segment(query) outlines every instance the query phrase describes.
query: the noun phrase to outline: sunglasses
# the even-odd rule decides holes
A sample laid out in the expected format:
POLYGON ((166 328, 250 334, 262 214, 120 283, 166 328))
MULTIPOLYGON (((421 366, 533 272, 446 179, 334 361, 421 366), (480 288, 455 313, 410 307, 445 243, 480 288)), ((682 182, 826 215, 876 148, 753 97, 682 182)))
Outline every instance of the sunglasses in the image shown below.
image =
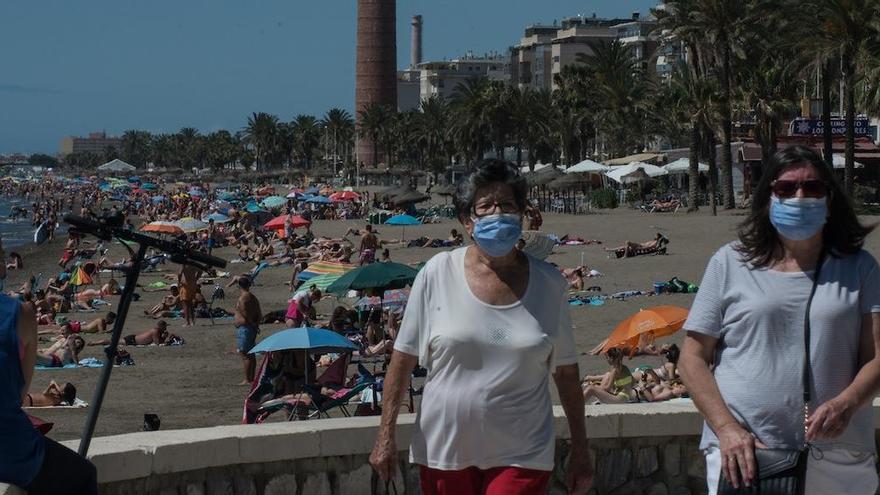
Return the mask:
POLYGON ((800 181, 786 180, 777 180, 771 183, 771 191, 777 197, 783 199, 790 198, 796 195, 799 189, 803 191, 805 197, 814 198, 822 198, 826 196, 828 192, 828 185, 822 180, 811 180, 800 181))

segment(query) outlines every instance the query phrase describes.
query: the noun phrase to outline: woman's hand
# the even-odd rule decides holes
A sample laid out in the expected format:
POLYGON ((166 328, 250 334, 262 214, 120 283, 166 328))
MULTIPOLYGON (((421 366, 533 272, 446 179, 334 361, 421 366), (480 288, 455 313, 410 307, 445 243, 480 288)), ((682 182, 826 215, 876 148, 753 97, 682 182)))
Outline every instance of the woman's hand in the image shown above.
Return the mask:
POLYGON ((393 478, 395 474, 397 462, 397 451, 396 442, 390 431, 381 427, 369 459, 370 464, 377 472, 383 481, 387 481, 393 478))
POLYGON ((576 443, 572 445, 572 449, 570 454, 566 476, 566 485, 568 489, 568 493, 574 495, 583 495, 588 492, 592 484, 594 476, 594 471, 590 451, 585 443, 576 443))
POLYGON ((757 465, 754 453, 755 448, 767 448, 761 443, 756 441, 753 435, 738 423, 732 422, 720 427, 716 433, 719 440, 719 446, 721 453, 721 473, 729 481, 733 487, 738 489, 742 485, 750 487, 757 474, 757 465))
POLYGON ((811 442, 818 440, 832 439, 841 435, 846 429, 856 409, 854 402, 841 397, 837 396, 818 407, 809 417, 806 422, 807 426, 806 441, 811 442))

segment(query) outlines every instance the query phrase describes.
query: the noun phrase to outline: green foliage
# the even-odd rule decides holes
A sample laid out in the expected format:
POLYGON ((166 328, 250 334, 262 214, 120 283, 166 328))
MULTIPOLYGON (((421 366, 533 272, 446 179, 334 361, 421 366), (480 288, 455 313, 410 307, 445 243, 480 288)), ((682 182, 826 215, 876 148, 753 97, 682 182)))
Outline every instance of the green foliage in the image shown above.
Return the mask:
POLYGON ((28 164, 33 166, 37 166, 56 167, 58 164, 58 159, 54 157, 49 155, 36 153, 31 155, 28 160, 28 164))
POLYGON ((592 203, 593 207, 603 209, 613 209, 618 207, 618 191, 610 188, 604 188, 606 189, 595 190, 588 194, 588 200, 592 203))

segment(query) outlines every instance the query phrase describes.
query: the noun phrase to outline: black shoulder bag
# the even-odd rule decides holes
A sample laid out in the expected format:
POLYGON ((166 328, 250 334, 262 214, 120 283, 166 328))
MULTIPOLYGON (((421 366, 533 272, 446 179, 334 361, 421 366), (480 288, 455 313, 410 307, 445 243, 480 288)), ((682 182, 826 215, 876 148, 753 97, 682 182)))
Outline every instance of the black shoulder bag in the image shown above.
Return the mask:
MULTIPOLYGON (((722 476, 719 482, 718 495, 754 494, 771 495, 802 495, 805 490, 806 471, 809 454, 809 447, 805 440, 802 449, 755 449, 755 457, 759 474, 750 487, 735 488, 722 476)), ((824 259, 824 252, 817 262, 812 287, 806 305, 804 328, 805 355, 803 375, 804 423, 805 436, 811 399, 811 386, 810 339, 811 334, 810 317, 811 305, 818 285, 820 272, 824 259)))

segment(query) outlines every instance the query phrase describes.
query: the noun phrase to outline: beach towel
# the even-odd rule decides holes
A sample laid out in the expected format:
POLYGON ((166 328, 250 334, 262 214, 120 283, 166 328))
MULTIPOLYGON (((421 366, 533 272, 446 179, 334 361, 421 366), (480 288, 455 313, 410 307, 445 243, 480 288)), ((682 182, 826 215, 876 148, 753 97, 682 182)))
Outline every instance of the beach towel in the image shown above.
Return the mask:
POLYGON ((89 406, 87 402, 81 399, 76 398, 73 404, 69 404, 63 403, 61 405, 53 406, 45 406, 37 407, 31 406, 27 407, 23 407, 23 409, 72 409, 85 408, 89 406))
POLYGON ((84 358, 77 364, 70 363, 65 365, 61 367, 57 367, 38 365, 35 366, 35 369, 40 370, 56 370, 63 369, 86 368, 99 368, 103 367, 103 362, 95 358, 84 358))
POLYGON ((310 264, 308 267, 297 275, 297 279, 301 281, 307 281, 317 276, 331 274, 341 275, 356 268, 356 265, 347 263, 323 261, 310 264))

